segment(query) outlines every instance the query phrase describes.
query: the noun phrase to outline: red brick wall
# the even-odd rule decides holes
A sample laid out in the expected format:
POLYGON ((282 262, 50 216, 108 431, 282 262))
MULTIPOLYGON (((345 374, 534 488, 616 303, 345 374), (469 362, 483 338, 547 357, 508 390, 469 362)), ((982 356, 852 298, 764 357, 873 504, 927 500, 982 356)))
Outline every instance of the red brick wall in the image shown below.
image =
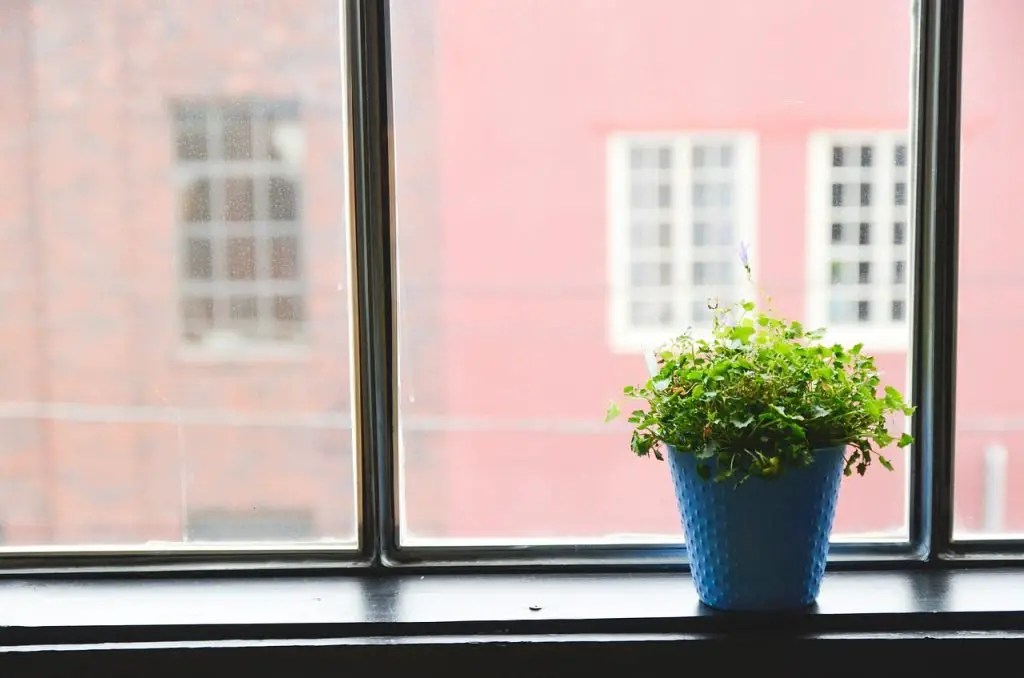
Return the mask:
POLYGON ((348 278, 345 237, 347 224, 338 5, 337 0, 170 0, 158 3, 141 0, 55 0, 47 3, 5 2, 0 10, 0 80, 4 92, 24 93, 0 99, 0 264, 5 272, 2 286, 0 409, 24 411, 24 418, 0 418, 0 517, 9 543, 126 542, 179 539, 187 509, 313 506, 319 535, 348 538, 354 531, 349 369, 348 278), (179 99, 219 101, 231 97, 298 100, 307 143, 301 208, 305 218, 301 253, 308 291, 309 347, 300 353, 236 359, 182 353, 178 339, 177 252, 170 104, 179 99))
POLYGON ((44 498, 45 483, 52 460, 48 447, 48 432, 43 423, 29 416, 29 409, 19 403, 37 401, 47 397, 43 382, 48 371, 40 349, 40 331, 37 320, 44 311, 37 257, 40 236, 34 211, 36 184, 31 168, 34 162, 32 152, 33 130, 30 122, 34 113, 32 71, 33 47, 31 29, 30 4, 28 0, 13 0, 0 4, 0 90, 5 94, 0 99, 0 203, 0 340, 0 467, 0 506, 7 535, 19 532, 30 542, 47 538, 50 513, 44 498))

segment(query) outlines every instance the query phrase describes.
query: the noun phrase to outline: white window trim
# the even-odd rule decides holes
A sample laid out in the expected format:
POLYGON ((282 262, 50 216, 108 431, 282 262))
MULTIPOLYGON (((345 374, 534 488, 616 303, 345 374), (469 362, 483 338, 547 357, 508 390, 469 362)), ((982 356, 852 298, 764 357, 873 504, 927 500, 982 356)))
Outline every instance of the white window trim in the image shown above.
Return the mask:
MULTIPOLYGON (((633 327, 629 319, 630 283, 630 254, 629 153, 630 145, 638 141, 655 141, 671 145, 677 149, 686 149, 695 141, 729 141, 737 148, 735 184, 735 198, 737 202, 737 265, 739 256, 738 243, 743 242, 750 247, 750 259, 755 285, 757 269, 756 256, 757 188, 758 153, 756 132, 742 130, 667 131, 625 132, 612 134, 607 141, 607 263, 609 279, 607 326, 610 347, 614 353, 637 354, 652 350, 687 330, 686 325, 663 328, 639 329, 633 327)), ((686 186, 691 184, 689 163, 675 168, 674 185, 686 186)), ((743 298, 755 299, 755 288, 750 284, 743 298)), ((709 329, 694 329, 693 336, 710 336, 709 329)), ((679 219, 685 223, 690 220, 688 203, 679 219)), ((686 243, 679 248, 685 253, 690 244, 686 243)), ((687 152, 680 157, 690 157, 687 152)))
MULTIPOLYGON (((912 280, 911 263, 909 255, 911 232, 912 175, 909 165, 911 156, 908 132, 892 130, 823 130, 813 132, 809 137, 807 146, 806 237, 807 242, 805 268, 806 327, 825 329, 824 338, 826 342, 847 345, 862 343, 867 350, 893 352, 907 350, 910 336, 911 294, 909 283, 904 305, 906 326, 881 326, 868 323, 829 327, 831 216, 831 161, 833 145, 883 144, 885 149, 893 149, 899 143, 908 144, 907 200, 905 241, 908 249, 906 280, 912 280)), ((893 224, 893 167, 887 162, 879 166, 881 177, 872 183, 886 187, 883 191, 873 193, 873 199, 882 213, 872 223, 893 224)), ((891 241, 883 241, 887 256, 872 260, 881 275, 890 275, 892 245, 891 241)))

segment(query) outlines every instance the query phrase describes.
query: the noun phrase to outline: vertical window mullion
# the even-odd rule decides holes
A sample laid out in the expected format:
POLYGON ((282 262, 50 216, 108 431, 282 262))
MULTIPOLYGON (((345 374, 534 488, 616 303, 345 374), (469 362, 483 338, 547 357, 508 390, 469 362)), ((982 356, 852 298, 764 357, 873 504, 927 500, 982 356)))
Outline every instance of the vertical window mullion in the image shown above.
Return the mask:
POLYGON ((396 359, 394 325, 395 280, 394 275, 394 241, 390 170, 391 166, 388 53, 388 0, 349 0, 346 6, 346 64, 351 135, 352 213, 350 244, 353 312, 355 434, 360 466, 359 542, 361 554, 375 566, 386 565, 398 546, 396 491, 394 467, 397 435, 395 393, 396 359))
POLYGON ((918 409, 912 426, 917 441, 912 450, 914 474, 912 480, 911 537, 920 555, 933 562, 948 552, 952 535, 953 453, 955 430, 956 309, 958 252, 958 192, 960 95, 963 0, 918 0, 914 6, 918 25, 914 82, 916 92, 914 163, 912 266, 914 281, 912 312, 913 324, 913 366, 911 396, 918 409))

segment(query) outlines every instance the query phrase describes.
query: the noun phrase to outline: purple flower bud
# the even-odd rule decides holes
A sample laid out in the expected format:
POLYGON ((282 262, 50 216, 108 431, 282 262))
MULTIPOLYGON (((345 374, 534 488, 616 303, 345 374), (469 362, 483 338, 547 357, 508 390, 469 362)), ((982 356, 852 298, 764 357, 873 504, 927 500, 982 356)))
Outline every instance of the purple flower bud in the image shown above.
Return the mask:
POLYGON ((749 267, 749 245, 745 242, 741 242, 739 248, 739 254, 741 263, 745 267, 749 267))

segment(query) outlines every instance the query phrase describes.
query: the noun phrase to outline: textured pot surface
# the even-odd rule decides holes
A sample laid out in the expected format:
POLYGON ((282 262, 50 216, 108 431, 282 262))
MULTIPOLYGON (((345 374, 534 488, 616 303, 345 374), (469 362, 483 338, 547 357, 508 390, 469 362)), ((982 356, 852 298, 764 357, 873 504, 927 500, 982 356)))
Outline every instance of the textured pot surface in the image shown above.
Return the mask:
POLYGON ((841 479, 845 446, 816 450, 814 463, 803 469, 787 469, 775 480, 752 478, 737 488, 733 482, 716 483, 702 480, 696 472, 696 456, 669 449, 668 458, 686 539, 693 579, 700 598, 706 605, 725 610, 775 610, 796 609, 812 605, 818 594, 824 572, 841 479))

